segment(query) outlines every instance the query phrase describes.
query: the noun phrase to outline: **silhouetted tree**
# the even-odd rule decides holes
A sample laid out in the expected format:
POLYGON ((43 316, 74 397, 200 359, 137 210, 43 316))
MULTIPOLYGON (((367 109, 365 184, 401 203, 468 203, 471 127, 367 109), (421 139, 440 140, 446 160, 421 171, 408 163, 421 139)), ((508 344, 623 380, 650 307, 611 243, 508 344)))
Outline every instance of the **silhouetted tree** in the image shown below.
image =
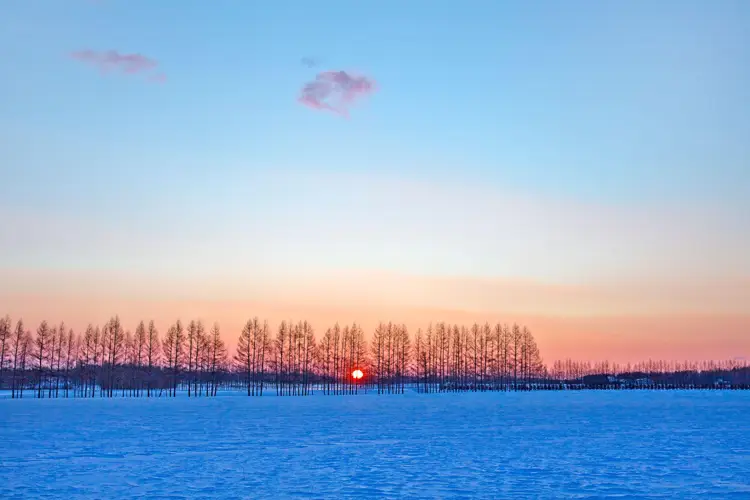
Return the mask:
POLYGON ((204 374, 203 374, 207 358, 206 348, 207 342, 205 328, 201 320, 197 320, 194 343, 194 369, 195 373, 193 379, 194 386, 193 391, 196 396, 201 395, 204 374))
POLYGON ((21 397, 22 391, 25 381, 25 367, 31 341, 31 336, 24 328, 23 320, 19 319, 10 341, 10 348, 13 356, 12 363, 11 394, 11 398, 21 397))
POLYGON ((68 398, 71 383, 70 378, 71 371, 74 367, 75 361, 78 356, 79 343, 76 340, 75 334, 73 330, 69 329, 65 344, 66 348, 64 384, 65 397, 68 398))
MULTIPOLYGON (((50 367, 51 372, 54 374, 55 383, 54 384, 54 393, 55 397, 59 397, 59 387, 61 375, 61 361, 62 355, 66 348, 65 344, 67 337, 67 330, 63 321, 56 330, 56 338, 55 345, 52 351, 52 361, 50 367)), ((52 385, 50 385, 50 397, 53 391, 52 385)))
POLYGON ((113 316, 107 324, 106 328, 107 334, 108 377, 107 382, 108 397, 113 397, 116 378, 118 376, 117 369, 122 357, 125 346, 125 333, 119 318, 119 316, 113 316))
POLYGON ((135 356, 137 375, 137 395, 141 395, 144 383, 143 380, 144 376, 143 371, 143 363, 147 345, 147 333, 145 323, 141 320, 136 328, 134 340, 135 344, 135 356))
POLYGON ((243 373, 245 380, 248 397, 254 394, 252 392, 253 386, 253 349, 252 345, 253 331, 252 320, 249 320, 244 326, 237 343, 236 353, 234 359, 237 369, 243 373))
POLYGON ((175 324, 170 327, 168 331, 165 339, 162 345, 165 359, 168 368, 172 378, 170 390, 170 396, 175 397, 177 392, 178 380, 183 355, 184 331, 181 323, 178 319, 175 324))
MULTIPOLYGON (((259 318, 255 317, 246 322, 238 341, 237 350, 234 359, 238 368, 244 375, 246 383, 247 393, 250 396, 262 395, 263 385, 265 374, 265 355, 269 347, 268 323, 260 323, 259 318)), ((287 324, 283 323, 284 332, 287 324)), ((284 350, 282 345, 282 355, 284 350)))
POLYGON ((210 392, 212 396, 216 396, 218 384, 218 375, 219 371, 223 370, 226 364, 227 352, 224 341, 221 338, 219 323, 214 323, 210 333, 209 343, 208 344, 210 364, 210 373, 211 377, 210 382, 210 392))
POLYGON ((187 330, 187 346, 188 350, 187 373, 188 398, 191 396, 191 387, 194 376, 194 363, 197 364, 197 356, 196 349, 198 345, 198 328, 197 323, 193 320, 188 325, 187 330))
POLYGON ((7 314, 4 318, 0 318, 0 388, 2 388, 4 383, 6 370, 9 360, 9 346, 11 337, 12 325, 11 318, 7 314))
POLYGON ((275 383, 278 395, 308 395, 320 390, 325 394, 356 394, 362 389, 376 389, 379 394, 403 394, 410 383, 420 392, 559 389, 661 389, 684 388, 721 389, 750 388, 750 367, 746 360, 671 361, 651 359, 625 365, 605 361, 558 360, 546 367, 531 329, 522 325, 475 323, 467 326, 442 322, 429 324, 426 330, 418 329, 412 340, 405 325, 381 322, 372 333, 371 343, 365 342, 365 332, 356 324, 328 327, 318 341, 311 324, 305 321, 282 321, 272 341, 268 324, 255 316, 245 324, 231 365, 217 323, 207 334, 201 321, 191 321, 185 331, 179 320, 169 328, 162 344, 153 322, 139 322, 132 336, 115 315, 101 328, 89 324, 81 336, 61 323, 54 328, 42 320, 33 336, 19 319, 14 329, 9 316, 0 318, 0 386, 10 388, 12 398, 20 398, 27 386, 37 398, 56 396, 94 397, 98 388, 100 395, 112 397, 119 387, 122 395, 141 396, 145 385, 148 398, 157 387, 176 397, 178 387, 187 388, 188 396, 215 396, 220 387, 244 387, 250 395, 262 395, 266 383, 275 383), (362 369, 366 377, 358 382, 352 376, 354 369, 362 369))
POLYGON ((79 357, 79 364, 81 372, 82 383, 81 392, 84 397, 88 397, 89 393, 89 387, 93 387, 95 383, 95 365, 94 358, 96 347, 98 343, 98 338, 94 339, 94 328, 92 324, 88 324, 86 329, 80 342, 79 357))
POLYGON ((34 340, 34 354, 33 354, 36 366, 37 375, 36 379, 37 391, 37 398, 41 398, 43 393, 44 376, 45 364, 49 356, 51 338, 54 336, 46 321, 42 321, 37 329, 37 334, 34 340))
POLYGON ((286 347, 287 340, 291 335, 291 328, 286 321, 282 321, 278 329, 276 338, 274 342, 274 370, 276 374, 276 391, 278 396, 284 395, 286 384, 287 373, 288 368, 285 356, 288 351, 286 347))
POLYGON ((161 346, 158 332, 152 319, 149 323, 146 341, 145 353, 147 365, 147 397, 151 397, 151 392, 154 374, 154 367, 158 365, 160 356, 161 346))
POLYGON ((19 397, 22 398, 24 390, 26 384, 25 382, 26 366, 30 356, 31 355, 33 339, 30 331, 27 329, 24 335, 23 340, 20 356, 20 366, 21 380, 19 397))

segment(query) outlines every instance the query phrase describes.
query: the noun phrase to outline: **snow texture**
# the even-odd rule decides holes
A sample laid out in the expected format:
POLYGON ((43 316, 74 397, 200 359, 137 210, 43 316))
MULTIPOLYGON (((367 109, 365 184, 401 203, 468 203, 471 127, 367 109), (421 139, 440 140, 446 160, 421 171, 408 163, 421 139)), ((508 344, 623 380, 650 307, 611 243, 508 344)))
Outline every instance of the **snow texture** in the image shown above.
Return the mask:
POLYGON ((614 391, 550 392, 376 396, 247 397, 228 393, 215 398, 77 400, 0 400, 0 498, 28 498, 329 498, 695 498, 750 499, 750 391, 614 391))

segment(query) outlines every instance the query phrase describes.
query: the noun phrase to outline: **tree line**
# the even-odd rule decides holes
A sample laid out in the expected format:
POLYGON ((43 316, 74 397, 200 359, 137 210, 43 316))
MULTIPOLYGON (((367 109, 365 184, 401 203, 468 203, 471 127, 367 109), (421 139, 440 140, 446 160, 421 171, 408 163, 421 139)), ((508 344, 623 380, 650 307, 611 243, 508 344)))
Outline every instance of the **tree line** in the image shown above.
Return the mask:
POLYGON ((658 389, 697 388, 707 389, 716 388, 750 389, 750 363, 744 358, 697 361, 654 360, 650 359, 642 362, 622 364, 606 361, 592 363, 588 361, 584 362, 569 359, 554 361, 549 369, 549 379, 567 387, 576 388, 654 388, 658 389))
POLYGON ((746 361, 708 362, 704 363, 651 361, 629 365, 564 360, 545 365, 531 330, 521 325, 476 323, 469 326, 436 322, 410 333, 406 325, 381 322, 372 332, 368 343, 364 329, 357 324, 329 326, 318 336, 310 322, 284 320, 275 327, 257 317, 250 318, 239 333, 235 352, 230 356, 217 322, 208 328, 199 320, 175 321, 162 336, 153 322, 140 321, 131 332, 116 315, 102 325, 89 324, 83 332, 75 332, 63 323, 53 325, 44 320, 32 330, 20 319, 13 323, 8 315, 0 319, 0 389, 9 390, 11 398, 21 398, 26 394, 38 398, 65 397, 134 397, 171 396, 183 393, 190 397, 216 396, 219 389, 244 390, 248 396, 261 396, 265 393, 288 396, 355 394, 372 391, 381 394, 402 394, 408 387, 419 392, 498 391, 601 387, 623 388, 633 381, 665 387, 694 387, 715 386, 717 382, 750 388, 750 369, 746 361), (365 377, 356 380, 351 374, 360 369, 365 377))
POLYGON ((169 328, 162 340, 152 320, 147 325, 142 320, 133 332, 125 330, 117 315, 101 326, 88 325, 85 331, 77 334, 63 323, 52 325, 43 320, 32 333, 20 318, 14 326, 9 317, 0 318, 0 389, 10 390, 12 398, 22 398, 27 391, 37 398, 66 397, 94 397, 176 395, 178 388, 186 390, 190 396, 214 396, 228 369, 227 351, 217 323, 208 332, 200 321, 191 321, 185 328, 179 320, 169 328))

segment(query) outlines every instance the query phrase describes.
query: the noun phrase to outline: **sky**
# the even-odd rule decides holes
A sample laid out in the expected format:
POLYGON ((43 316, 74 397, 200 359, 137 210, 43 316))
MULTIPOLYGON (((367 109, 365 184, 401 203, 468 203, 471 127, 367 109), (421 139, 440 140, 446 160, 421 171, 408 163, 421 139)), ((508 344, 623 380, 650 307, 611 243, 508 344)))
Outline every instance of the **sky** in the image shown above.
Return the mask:
POLYGON ((336 322, 358 321, 370 330, 380 321, 404 322, 413 332, 431 321, 524 323, 531 328, 546 359, 692 359, 750 357, 750 95, 750 4, 744 0, 599 2, 591 0, 521 2, 424 0, 367 2, 278 0, 153 2, 148 0, 6 0, 0 4, 0 55, 5 71, 0 83, 0 309, 31 324, 63 320, 78 330, 118 313, 127 325, 152 317, 163 332, 176 318, 219 322, 231 346, 247 318, 310 319, 319 333, 336 322), (367 84, 342 115, 301 102, 306 84, 354 74, 367 84))

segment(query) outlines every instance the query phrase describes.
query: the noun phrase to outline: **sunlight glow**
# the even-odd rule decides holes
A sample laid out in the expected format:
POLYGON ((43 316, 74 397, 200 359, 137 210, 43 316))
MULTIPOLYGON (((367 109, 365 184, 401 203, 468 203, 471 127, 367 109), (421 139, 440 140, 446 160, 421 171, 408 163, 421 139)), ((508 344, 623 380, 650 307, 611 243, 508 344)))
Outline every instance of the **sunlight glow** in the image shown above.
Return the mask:
POLYGON ((357 369, 352 372, 352 377, 356 380, 358 380, 362 378, 363 377, 363 373, 361 370, 357 369))

